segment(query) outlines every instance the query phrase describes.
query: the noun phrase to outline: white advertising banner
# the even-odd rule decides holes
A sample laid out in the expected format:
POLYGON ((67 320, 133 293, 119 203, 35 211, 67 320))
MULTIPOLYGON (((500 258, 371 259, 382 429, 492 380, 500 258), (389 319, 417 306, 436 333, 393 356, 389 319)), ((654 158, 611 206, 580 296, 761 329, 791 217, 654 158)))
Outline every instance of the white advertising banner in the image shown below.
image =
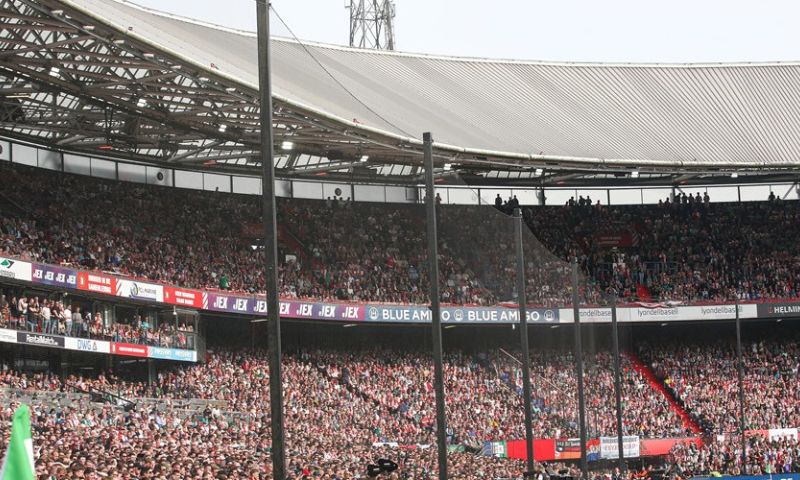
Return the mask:
MULTIPOLYGON (((611 459, 618 458, 618 438, 616 437, 600 437, 600 457, 603 459, 611 459)), ((638 436, 623 436, 623 452, 624 458, 636 458, 640 456, 640 441, 638 436)))
MULTIPOLYGON (((687 306, 673 306, 649 308, 643 307, 617 307, 617 321, 626 323, 645 322, 665 322, 711 320, 730 320, 735 319, 735 305, 687 306)), ((611 308, 580 308, 581 323, 611 323, 611 308)), ((740 304, 739 308, 740 318, 757 318, 757 304, 740 304)), ((573 310, 565 308, 559 310, 559 316, 561 323, 570 323, 574 322, 573 310)))
POLYGON ((770 441, 775 440, 792 439, 790 440, 797 441, 798 439, 798 428, 778 428, 774 429, 768 429, 768 436, 770 441))
POLYGON ((11 279, 32 282, 32 264, 30 263, 14 259, 4 257, 0 257, 0 277, 10 278, 11 279))
POLYGON ((110 353, 111 349, 110 346, 110 342, 106 341, 81 338, 65 337, 65 348, 70 350, 99 353, 110 353))
POLYGON ((0 342, 7 343, 17 343, 17 332, 14 330, 4 329, 0 328, 0 342))
POLYGON ((116 296, 134 299, 160 302, 164 303, 164 287, 161 285, 122 279, 118 279, 116 283, 116 296))

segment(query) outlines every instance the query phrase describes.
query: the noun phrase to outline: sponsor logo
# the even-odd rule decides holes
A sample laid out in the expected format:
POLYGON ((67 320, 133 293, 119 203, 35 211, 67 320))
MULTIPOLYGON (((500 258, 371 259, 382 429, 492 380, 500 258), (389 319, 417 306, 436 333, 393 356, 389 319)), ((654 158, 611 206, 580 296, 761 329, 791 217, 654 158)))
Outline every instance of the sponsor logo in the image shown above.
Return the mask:
POLYGON ((53 347, 64 347, 64 338, 62 337, 52 336, 43 334, 39 334, 23 332, 17 332, 17 337, 18 343, 22 343, 34 345, 53 347))
POLYGON ((95 352, 98 351, 98 346, 97 342, 92 340, 79 339, 75 342, 78 350, 95 352))
POLYGON ((795 314, 800 313, 800 305, 779 305, 777 306, 769 306, 768 313, 773 314, 795 314))
POLYGON ((191 350, 176 349, 159 347, 149 347, 149 357, 160 359, 182 361, 187 361, 191 362, 196 360, 196 352, 191 350))
POLYGON ((99 340, 65 337, 65 348, 78 351, 102 353, 110 353, 110 342, 99 340))
POLYGON ((123 343, 117 343, 115 342, 111 344, 111 353, 121 355, 141 357, 148 357, 148 347, 144 345, 139 345, 123 343))
POLYGON ((19 280, 32 281, 31 263, 24 262, 2 257, 0 257, 0 277, 4 277, 19 280))
POLYGON ((78 277, 78 289, 85 290, 111 295, 115 295, 115 278, 103 275, 95 274, 84 272, 79 272, 78 277))
POLYGON ((377 320, 379 317, 379 312, 378 308, 374 307, 370 307, 368 311, 368 315, 370 320, 377 320))
POLYGON ((50 285, 73 287, 74 288, 77 284, 77 272, 57 267, 52 267, 45 265, 34 265, 33 270, 32 277, 35 282, 50 285))

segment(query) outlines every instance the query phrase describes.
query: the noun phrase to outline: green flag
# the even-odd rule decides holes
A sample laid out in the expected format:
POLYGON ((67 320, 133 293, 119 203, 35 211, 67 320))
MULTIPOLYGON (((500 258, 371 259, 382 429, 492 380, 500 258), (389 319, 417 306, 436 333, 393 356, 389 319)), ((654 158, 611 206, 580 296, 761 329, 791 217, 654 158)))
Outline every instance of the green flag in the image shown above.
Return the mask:
POLYGON ((0 480, 35 480, 35 471, 33 453, 33 446, 31 434, 30 413, 28 406, 23 404, 15 411, 13 415, 11 436, 5 458, 0 473, 0 480))

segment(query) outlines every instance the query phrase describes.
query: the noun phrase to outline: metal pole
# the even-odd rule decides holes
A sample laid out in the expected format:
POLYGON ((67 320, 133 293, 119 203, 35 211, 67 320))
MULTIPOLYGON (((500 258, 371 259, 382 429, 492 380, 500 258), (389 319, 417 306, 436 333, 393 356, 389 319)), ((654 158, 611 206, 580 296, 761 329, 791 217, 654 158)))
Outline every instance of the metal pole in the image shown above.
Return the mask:
POLYGON ((741 438, 741 446, 742 450, 741 454, 742 466, 743 470, 746 466, 746 451, 745 424, 746 422, 744 404, 743 369, 742 342, 741 341, 741 323, 739 307, 738 295, 735 299, 735 309, 737 352, 737 370, 739 393, 738 391, 739 403, 739 427, 741 438))
POLYGON ((579 312, 578 279, 578 269, 577 256, 572 261, 572 297, 574 321, 575 358, 577 378, 579 409, 579 429, 580 433, 581 465, 581 472, 583 480, 588 478, 587 441, 583 372, 582 344, 581 333, 581 326, 579 312))
POLYGON ((514 208, 515 237, 517 260, 517 290, 519 310, 520 334, 522 355, 523 395, 527 463, 527 473, 534 473, 534 452, 533 445, 531 393, 529 344, 527 318, 526 280, 523 247, 523 221, 521 208, 514 208))
POLYGON ((264 252, 267 308, 271 427, 272 444, 271 451, 273 468, 272 477, 276 480, 285 480, 286 476, 284 423, 282 399, 281 350, 277 266, 277 226, 273 159, 272 102, 271 93, 269 7, 266 0, 256 0, 257 10, 257 28, 260 108, 260 130, 262 177, 262 209, 264 232, 264 252))
POLYGON ((623 429, 622 419, 621 380, 620 354, 619 345, 619 339, 617 317, 617 296, 615 290, 612 297, 611 315, 613 343, 614 381, 616 409, 616 413, 618 453, 618 466, 620 473, 624 472, 623 429))
POLYGON ((426 194, 427 228, 430 283, 430 295, 432 318, 432 332, 434 371, 434 380, 436 411, 438 458, 438 479, 447 480, 447 459, 446 426, 443 369, 442 338, 440 307, 438 259, 438 242, 436 216, 436 202, 434 188, 432 146, 433 141, 430 132, 423 133, 426 194))

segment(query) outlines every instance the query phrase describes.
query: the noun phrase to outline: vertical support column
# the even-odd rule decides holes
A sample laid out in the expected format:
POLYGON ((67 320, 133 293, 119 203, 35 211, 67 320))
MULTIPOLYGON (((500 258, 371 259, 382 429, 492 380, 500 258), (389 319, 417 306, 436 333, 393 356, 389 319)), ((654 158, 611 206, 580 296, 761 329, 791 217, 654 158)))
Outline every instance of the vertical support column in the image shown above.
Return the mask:
POLYGON ((517 290, 519 313, 521 347, 522 353, 523 397, 527 462, 526 462, 527 473, 533 473, 534 467, 534 454, 533 445, 531 393, 529 344, 527 318, 526 277, 523 246, 523 220, 521 208, 514 208, 515 237, 517 261, 517 290))
POLYGON ((436 216, 437 205, 435 197, 433 173, 432 145, 433 141, 430 133, 426 131, 423 135, 424 162, 425 170, 428 252, 430 283, 430 295, 432 318, 432 332, 434 371, 434 381, 436 412, 438 460, 438 479, 447 480, 447 459, 446 426, 443 369, 442 336, 440 310, 439 278, 438 263, 438 240, 436 216))
POLYGON ((581 467, 581 475, 584 480, 588 478, 587 439, 584 388, 581 328, 579 308, 578 281, 578 269, 577 256, 572 261, 572 297, 574 321, 574 338, 575 346, 574 350, 576 368, 579 408, 579 421, 580 441, 581 457, 580 461, 581 467))
POLYGON ((741 322, 739 308, 738 291, 735 300, 736 341, 738 389, 739 413, 739 432, 741 436, 741 454, 742 468, 746 468, 746 440, 745 436, 746 426, 745 410, 744 406, 743 367, 742 345, 741 336, 741 322))
POLYGON ((148 387, 152 387, 156 379, 156 371, 153 359, 147 359, 148 381, 148 387))
POLYGON ((278 291, 277 262, 277 229, 274 168, 271 72, 269 5, 266 0, 256 0, 260 111, 260 133, 262 173, 262 210, 264 230, 264 251, 268 329, 268 338, 271 428, 273 476, 274 480, 286 480, 286 475, 284 421, 282 399, 281 342, 278 291))
POLYGON ((622 408, 621 391, 621 370, 620 361, 619 338, 617 318, 617 295, 615 290, 612 297, 611 311, 612 333, 614 372, 615 403, 616 405, 616 418, 618 453, 618 467, 622 475, 625 470, 623 443, 622 408))

